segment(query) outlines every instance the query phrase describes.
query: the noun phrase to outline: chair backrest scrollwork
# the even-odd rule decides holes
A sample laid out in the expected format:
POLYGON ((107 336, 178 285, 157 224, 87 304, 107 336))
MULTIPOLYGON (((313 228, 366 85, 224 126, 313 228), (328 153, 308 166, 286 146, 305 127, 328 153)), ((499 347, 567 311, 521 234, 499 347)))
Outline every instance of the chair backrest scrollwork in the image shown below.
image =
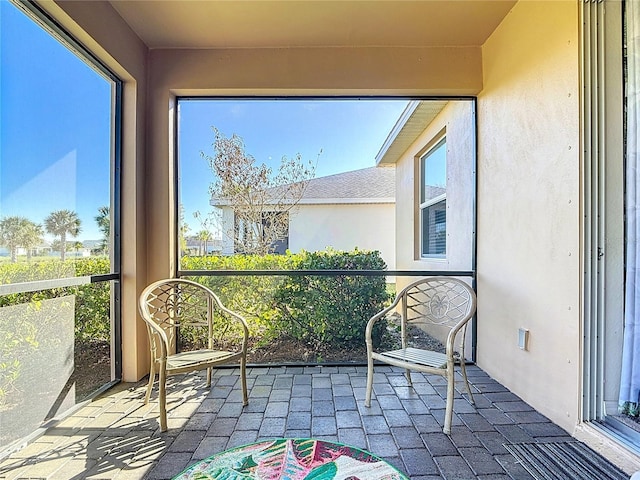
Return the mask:
POLYGON ((178 350, 206 348, 240 346, 245 336, 246 324, 222 305, 217 296, 207 286, 185 279, 166 279, 151 284, 141 293, 139 305, 141 314, 147 325, 149 333, 152 351, 160 352, 160 343, 164 343, 169 354, 178 350))
POLYGON ((475 294, 468 285, 462 281, 451 277, 431 277, 414 282, 405 288, 403 292, 403 308, 406 321, 412 324, 429 324, 445 326, 452 328, 469 316, 470 312, 475 311, 475 294))

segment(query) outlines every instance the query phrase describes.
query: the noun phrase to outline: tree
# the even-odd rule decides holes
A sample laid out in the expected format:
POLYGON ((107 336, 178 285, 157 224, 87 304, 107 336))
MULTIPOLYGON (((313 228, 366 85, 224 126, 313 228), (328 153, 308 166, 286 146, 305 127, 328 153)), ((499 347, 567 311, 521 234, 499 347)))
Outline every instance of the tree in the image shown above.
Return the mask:
POLYGON ((107 206, 102 206, 98 208, 98 214, 94 218, 102 235, 102 238, 97 250, 102 254, 106 254, 109 252, 110 234, 110 208, 107 206))
POLYGON ((18 216, 11 216, 0 220, 0 244, 9 249, 12 263, 17 261, 17 251, 19 247, 23 247, 27 249, 27 255, 30 260, 30 249, 42 241, 42 227, 24 217, 18 216))
POLYGON ((75 242, 71 242, 66 246, 69 248, 75 252, 76 252, 76 254, 82 250, 83 250, 84 246, 82 242, 80 241, 73 241, 75 242))
POLYGON ((215 139, 213 145, 214 155, 210 156, 202 153, 216 179, 210 186, 210 193, 219 205, 228 205, 233 209, 235 218, 234 227, 222 233, 233 240, 235 252, 263 255, 273 251, 278 241, 285 240, 288 234, 289 217, 293 212, 303 195, 309 180, 314 176, 315 166, 311 162, 304 164, 299 153, 293 158, 282 157, 278 172, 274 175, 272 169, 264 164, 257 165, 254 157, 246 153, 243 139, 234 133, 229 139, 213 126, 213 131, 215 139))
POLYGON ((65 252, 68 251, 69 246, 68 242, 66 242, 64 247, 63 248, 62 242, 58 239, 52 241, 50 245, 52 250, 54 251, 58 251, 62 252, 64 250, 65 252))
POLYGON ((29 221, 24 228, 23 234, 22 245, 27 251, 27 261, 30 262, 31 260, 33 249, 42 243, 44 239, 44 232, 42 226, 33 222, 29 221))
POLYGON ((197 240, 200 242, 199 251, 201 256, 206 255, 207 253, 208 242, 211 240, 212 236, 210 232, 206 230, 200 230, 196 235, 197 240))
POLYGON ((216 231, 221 231, 220 224, 221 226, 221 221, 214 211, 209 212, 208 214, 204 215, 198 210, 193 213, 194 218, 198 221, 202 229, 196 235, 196 239, 201 242, 199 249, 202 255, 206 255, 208 252, 208 242, 214 240, 215 236, 212 232, 212 228, 216 231))
POLYGON ((61 260, 64 261, 67 248, 67 235, 74 237, 78 236, 81 231, 81 221, 75 212, 68 210, 59 210, 53 212, 45 218, 44 224, 47 232, 59 238, 60 242, 61 260))
POLYGON ((181 203, 179 206, 178 219, 179 226, 178 233, 178 237, 179 247, 181 255, 186 255, 188 251, 187 244, 187 234, 190 229, 189 225, 184 221, 184 207, 181 203))

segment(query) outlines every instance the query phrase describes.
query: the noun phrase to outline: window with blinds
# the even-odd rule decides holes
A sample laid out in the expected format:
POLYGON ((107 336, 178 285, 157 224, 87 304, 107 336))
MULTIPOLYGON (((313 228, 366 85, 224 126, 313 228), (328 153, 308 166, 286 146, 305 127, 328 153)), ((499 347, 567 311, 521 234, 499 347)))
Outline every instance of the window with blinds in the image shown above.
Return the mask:
POLYGON ((446 254, 446 140, 443 138, 420 159, 421 185, 420 191, 421 253, 422 257, 437 258, 444 258, 446 254))

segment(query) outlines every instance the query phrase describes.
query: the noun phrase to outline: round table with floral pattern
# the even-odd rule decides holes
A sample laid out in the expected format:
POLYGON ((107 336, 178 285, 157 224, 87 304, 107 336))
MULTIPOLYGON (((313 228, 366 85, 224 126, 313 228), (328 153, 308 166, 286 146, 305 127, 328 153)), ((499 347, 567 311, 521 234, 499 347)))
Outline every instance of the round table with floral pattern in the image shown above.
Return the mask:
POLYGON ((207 458, 189 467, 177 476, 173 480, 202 480, 213 479, 236 480, 242 479, 273 480, 281 479, 296 480, 409 480, 406 476, 384 460, 370 453, 355 447, 316 439, 274 439, 237 447, 222 452, 207 458))

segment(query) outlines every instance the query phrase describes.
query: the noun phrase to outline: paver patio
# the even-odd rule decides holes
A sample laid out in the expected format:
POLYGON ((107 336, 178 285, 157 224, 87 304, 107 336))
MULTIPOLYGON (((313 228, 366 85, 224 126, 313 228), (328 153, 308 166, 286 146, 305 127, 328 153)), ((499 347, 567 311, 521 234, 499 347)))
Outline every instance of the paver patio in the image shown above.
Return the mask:
POLYGON ((171 377, 168 390, 169 430, 163 434, 159 431, 156 394, 148 406, 143 405, 145 383, 120 384, 59 423, 30 444, 0 462, 0 479, 169 479, 197 461, 226 449, 260 440, 281 437, 311 437, 344 443, 367 450, 385 459, 415 480, 457 479, 532 479, 530 475, 504 447, 504 443, 575 441, 567 433, 475 366, 468 369, 476 400, 475 408, 458 393, 455 403, 452 433, 450 438, 442 433, 447 385, 442 377, 413 373, 414 389, 409 387, 402 370, 386 366, 376 367, 373 402, 370 408, 364 407, 366 366, 289 366, 252 368, 248 369, 249 405, 243 408, 237 369, 219 369, 215 373, 211 390, 206 389, 204 373, 171 377))

